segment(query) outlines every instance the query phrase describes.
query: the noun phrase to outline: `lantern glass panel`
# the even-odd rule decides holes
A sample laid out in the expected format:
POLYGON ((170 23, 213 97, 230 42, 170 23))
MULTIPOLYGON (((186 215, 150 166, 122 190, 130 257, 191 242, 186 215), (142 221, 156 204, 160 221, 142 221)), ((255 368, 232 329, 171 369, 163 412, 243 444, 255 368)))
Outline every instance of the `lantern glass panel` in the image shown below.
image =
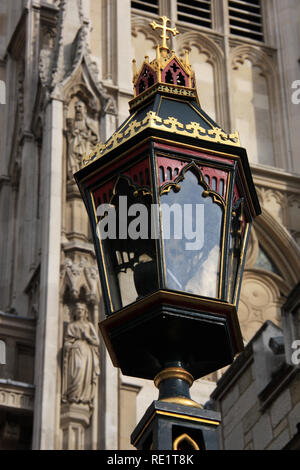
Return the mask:
POLYGON ((111 222, 109 226, 109 210, 103 215, 100 234, 104 264, 111 304, 113 311, 120 309, 155 291, 158 285, 156 248, 155 239, 151 239, 151 211, 152 197, 151 192, 137 186, 129 178, 121 177, 114 188, 114 194, 110 202, 110 209, 111 222), (108 226, 112 227, 110 235, 106 236, 108 226))
POLYGON ((164 251, 165 273, 166 287, 170 289, 213 298, 219 298, 220 269, 222 253, 222 240, 224 213, 222 198, 213 191, 209 191, 200 172, 192 168, 184 172, 184 177, 176 184, 170 184, 161 196, 162 232, 164 251))

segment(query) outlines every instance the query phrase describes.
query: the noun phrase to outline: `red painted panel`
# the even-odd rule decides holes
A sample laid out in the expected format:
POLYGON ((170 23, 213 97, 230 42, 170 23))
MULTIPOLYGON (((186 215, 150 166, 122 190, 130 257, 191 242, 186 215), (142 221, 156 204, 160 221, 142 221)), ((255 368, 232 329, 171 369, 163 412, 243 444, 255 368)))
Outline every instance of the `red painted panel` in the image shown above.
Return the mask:
POLYGON ((183 86, 188 87, 189 85, 189 77, 180 65, 178 61, 174 58, 162 72, 162 82, 167 83, 172 83, 175 85, 183 86))
POLYGON ((188 163, 181 160, 180 160, 162 157, 158 157, 157 159, 158 171, 158 175, 160 186, 165 183, 174 181, 184 166, 188 163))
POLYGON ((117 178, 116 177, 106 183, 102 186, 94 191, 93 190, 93 195, 96 208, 101 204, 108 203, 110 203, 109 202, 111 198, 113 189, 117 178))
POLYGON ((105 168, 103 169, 99 169, 97 173, 92 176, 91 178, 86 181, 86 183, 88 187, 97 182, 97 180, 104 178, 110 173, 114 172, 117 173, 120 166, 125 164, 127 163, 136 156, 144 151, 150 147, 147 145, 143 145, 143 146, 134 152, 125 154, 123 157, 116 162, 115 163, 113 162, 105 168))
MULTIPOLYGON (((120 174, 130 177, 133 183, 135 183, 140 186, 150 186, 150 166, 149 159, 147 158, 140 162, 120 174)), ((109 203, 111 198, 113 189, 119 175, 113 178, 100 187, 93 191, 95 206, 97 207, 101 204, 105 203, 109 203)))
MULTIPOLYGON (((181 171, 189 162, 187 162, 180 160, 164 157, 159 156, 157 159, 157 165, 158 175, 160 186, 168 182, 171 182, 175 180, 181 171)), ((228 172, 218 169, 204 166, 200 164, 198 166, 202 173, 206 182, 212 190, 218 192, 221 196, 225 197, 228 178, 228 172)))
POLYGON ((129 176, 133 182, 138 184, 140 186, 146 186, 150 187, 150 168, 149 159, 147 158, 135 165, 130 168, 123 173, 125 176, 129 176))
POLYGON ((146 64, 144 64, 142 71, 139 77, 135 87, 136 89, 136 95, 138 95, 147 89, 158 81, 157 78, 157 74, 151 67, 146 64), (143 89, 139 88, 142 86, 143 89))

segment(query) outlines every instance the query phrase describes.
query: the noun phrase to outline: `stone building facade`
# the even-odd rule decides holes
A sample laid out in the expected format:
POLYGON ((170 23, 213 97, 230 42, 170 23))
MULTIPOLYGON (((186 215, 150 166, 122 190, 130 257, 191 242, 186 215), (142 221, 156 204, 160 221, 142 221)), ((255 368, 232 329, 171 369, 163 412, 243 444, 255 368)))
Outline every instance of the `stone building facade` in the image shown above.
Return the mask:
MULTIPOLYGON (((0 365, 0 448, 67 449, 130 449, 129 435, 149 404, 158 395, 152 383, 124 376, 113 367, 97 328, 98 321, 104 314, 95 256, 86 214, 81 197, 72 177, 82 158, 99 140, 106 141, 128 115, 128 102, 132 97, 132 57, 140 65, 145 55, 154 56, 158 34, 150 29, 149 22, 161 15, 168 16, 181 34, 172 39, 172 46, 180 56, 187 48, 196 74, 198 93, 202 107, 227 131, 239 130, 242 143, 247 149, 263 212, 253 228, 247 259, 238 315, 246 345, 268 319, 277 328, 281 327, 281 308, 290 292, 299 281, 300 203, 300 161, 298 148, 300 131, 300 96, 297 83, 299 79, 300 5, 299 0, 233 0, 178 1, 174 0, 3 0, 0 4, 0 80, 7 96, 0 100, 0 340, 4 342, 6 351, 5 365, 0 365), (88 336, 93 345, 82 340, 88 380, 84 383, 70 365, 74 351, 69 347, 83 335, 88 336)), ((224 370, 196 382, 191 392, 194 400, 205 404, 224 370)))
POLYGON ((220 448, 224 450, 300 450, 300 344, 299 337, 300 315, 300 283, 292 291, 282 309, 282 328, 277 327, 272 321, 267 320, 247 345, 244 352, 239 356, 231 367, 224 373, 212 395, 214 406, 220 410, 222 417, 222 423, 219 429, 220 448))

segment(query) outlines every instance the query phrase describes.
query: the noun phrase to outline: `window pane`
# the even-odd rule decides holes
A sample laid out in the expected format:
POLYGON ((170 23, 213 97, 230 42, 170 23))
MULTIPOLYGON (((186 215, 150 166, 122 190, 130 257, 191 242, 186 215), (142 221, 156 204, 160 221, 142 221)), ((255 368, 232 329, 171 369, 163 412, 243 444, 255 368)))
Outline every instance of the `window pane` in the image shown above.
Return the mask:
MULTIPOLYGON (((104 265, 114 311, 122 308, 155 291, 158 285, 155 238, 151 238, 151 210, 152 198, 149 188, 135 184, 131 178, 121 176, 114 187, 114 192, 109 204, 103 207, 98 224, 98 233, 100 237, 103 250, 104 265)), ((99 207, 96 212, 99 216, 99 207)))
POLYGON ((208 195, 204 198, 205 188, 201 183, 198 176, 191 169, 184 174, 184 180, 179 183, 180 189, 178 193, 178 187, 161 196, 162 212, 162 223, 167 289, 178 290, 198 295, 210 297, 218 297, 219 285, 219 275, 221 251, 221 241, 223 218, 223 208, 208 195))

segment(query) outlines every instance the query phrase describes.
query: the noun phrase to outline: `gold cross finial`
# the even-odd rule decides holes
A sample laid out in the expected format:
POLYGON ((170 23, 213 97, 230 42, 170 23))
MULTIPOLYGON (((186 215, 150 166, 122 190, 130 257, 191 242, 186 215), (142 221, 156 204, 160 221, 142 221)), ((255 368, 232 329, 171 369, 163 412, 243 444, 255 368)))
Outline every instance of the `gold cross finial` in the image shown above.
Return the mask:
POLYGON ((167 40, 170 39, 168 35, 167 37, 167 32, 171 32, 175 37, 180 32, 175 28, 171 28, 167 26, 167 23, 171 20, 165 16, 162 16, 161 19, 163 24, 162 25, 158 24, 154 21, 149 25, 154 29, 152 30, 158 29, 156 28, 162 29, 162 35, 160 35, 163 41, 161 46, 159 46, 163 49, 168 49, 167 44, 167 40))

